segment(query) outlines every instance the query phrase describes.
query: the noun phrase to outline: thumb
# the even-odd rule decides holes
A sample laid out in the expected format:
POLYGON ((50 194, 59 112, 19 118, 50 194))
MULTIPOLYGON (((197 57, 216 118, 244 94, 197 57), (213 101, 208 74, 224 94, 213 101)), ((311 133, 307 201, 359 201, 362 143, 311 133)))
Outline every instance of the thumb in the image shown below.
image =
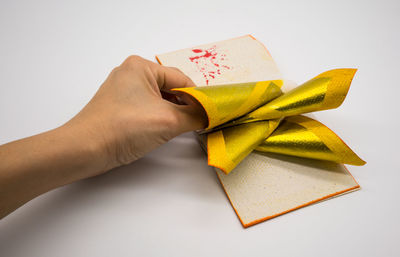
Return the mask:
POLYGON ((179 134, 191 131, 202 129, 206 127, 208 122, 208 119, 206 114, 202 107, 195 105, 179 105, 173 104, 174 106, 176 116, 178 121, 177 126, 177 131, 179 134))

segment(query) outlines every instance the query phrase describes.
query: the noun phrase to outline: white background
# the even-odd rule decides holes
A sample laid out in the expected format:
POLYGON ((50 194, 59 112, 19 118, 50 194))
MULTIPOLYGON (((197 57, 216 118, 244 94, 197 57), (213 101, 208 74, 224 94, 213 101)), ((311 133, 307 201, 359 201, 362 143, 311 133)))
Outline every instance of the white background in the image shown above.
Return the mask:
POLYGON ((316 117, 334 130, 368 162, 364 167, 350 167, 351 172, 362 186, 362 190, 296 211, 246 229, 242 228, 211 168, 206 165, 206 159, 191 133, 182 135, 133 164, 100 176, 60 188, 35 199, 0 221, 0 256, 246 256, 399 256, 400 211, 398 198, 400 194, 399 143, 400 55, 400 1, 249 1, 93 1, 0 1, 0 144, 54 128, 66 122, 87 103, 112 68, 120 64, 128 55, 137 54, 150 59, 156 54, 244 35, 250 33, 267 46, 286 78, 301 83, 328 69, 343 67, 359 67, 346 101, 339 109, 317 113, 316 117))

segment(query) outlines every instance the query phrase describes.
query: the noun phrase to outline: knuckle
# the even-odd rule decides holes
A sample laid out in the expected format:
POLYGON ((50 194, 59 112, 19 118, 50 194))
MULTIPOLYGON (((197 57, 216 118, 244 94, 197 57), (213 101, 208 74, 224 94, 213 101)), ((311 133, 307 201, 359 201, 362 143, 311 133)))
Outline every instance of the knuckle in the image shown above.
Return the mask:
POLYGON ((113 75, 115 75, 121 72, 121 67, 119 66, 114 68, 113 68, 110 74, 113 75))
POLYGON ((138 61, 143 60, 143 58, 137 55, 130 55, 126 60, 129 62, 134 62, 138 61))
POLYGON ((119 67, 121 66, 114 68, 111 73, 111 77, 114 81, 114 79, 120 80, 118 79, 123 78, 126 76, 125 68, 124 70, 123 67, 119 67))
POLYGON ((137 55, 131 55, 124 61, 123 66, 130 68, 135 68, 139 66, 144 64, 145 62, 145 60, 141 57, 137 55))

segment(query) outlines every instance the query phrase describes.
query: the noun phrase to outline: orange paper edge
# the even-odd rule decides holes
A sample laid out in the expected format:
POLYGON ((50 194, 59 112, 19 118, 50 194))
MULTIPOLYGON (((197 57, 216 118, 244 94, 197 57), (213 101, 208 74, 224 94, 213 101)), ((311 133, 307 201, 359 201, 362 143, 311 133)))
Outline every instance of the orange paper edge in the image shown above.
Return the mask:
MULTIPOLYGON (((219 172, 216 172, 219 181, 231 205, 238 217, 243 227, 246 228, 259 223, 276 217, 296 210, 310 205, 330 198, 353 190, 354 190, 361 187, 348 170, 347 167, 343 165, 346 170, 348 173, 352 178, 357 185, 341 191, 339 191, 335 193, 327 195, 321 198, 316 199, 306 203, 284 211, 279 213, 262 218, 253 221, 248 223, 244 223, 240 216, 238 212, 235 208, 229 196, 229 195, 223 185, 220 177, 218 173, 219 172)), ((237 37, 236 38, 240 38, 242 37, 249 36, 253 39, 257 41, 262 45, 263 45, 268 54, 271 56, 271 55, 263 43, 262 43, 252 36, 253 35, 248 34, 248 35, 237 37)), ((159 64, 163 65, 157 55, 156 54, 156 59, 159 64)), ((337 137, 343 141, 344 144, 344 142, 339 136, 337 137)))
POLYGON ((248 223, 244 223, 244 222, 241 218, 238 212, 235 208, 229 196, 229 195, 224 187, 220 178, 219 174, 217 172, 217 176, 228 199, 231 204, 231 205, 238 217, 241 223, 244 228, 247 228, 251 226, 262 222, 276 217, 296 210, 313 204, 330 198, 353 190, 354 190, 361 187, 360 186, 349 171, 348 171, 347 167, 343 165, 346 170, 351 177, 352 177, 354 181, 357 185, 353 187, 327 195, 321 198, 318 198, 309 202, 300 205, 295 207, 276 214, 264 217, 253 221, 248 223))

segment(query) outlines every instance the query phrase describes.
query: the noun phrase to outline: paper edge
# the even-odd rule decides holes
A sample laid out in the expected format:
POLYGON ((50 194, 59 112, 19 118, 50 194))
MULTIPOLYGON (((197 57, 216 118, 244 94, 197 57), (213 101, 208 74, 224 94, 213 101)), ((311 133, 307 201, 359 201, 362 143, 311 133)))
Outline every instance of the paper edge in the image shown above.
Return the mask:
MULTIPOLYGON (((342 164, 346 171, 352 178, 356 185, 352 187, 318 198, 300 205, 281 212, 252 221, 248 223, 244 223, 242 219, 231 200, 227 192, 217 171, 216 172, 217 177, 230 203, 241 223, 244 228, 248 228, 249 227, 271 219, 291 212, 308 206, 328 200, 349 193, 357 191, 361 189, 361 187, 350 172, 345 165, 342 164)), ((245 37, 249 37, 256 41, 263 46, 266 51, 268 55, 272 56, 264 44, 248 33, 247 35, 245 35, 229 39, 223 40, 222 41, 232 40, 245 37)), ((160 65, 163 65, 159 57, 160 54, 154 56, 160 65)), ((185 50, 183 49, 173 51, 167 53, 172 53, 178 51, 185 50)), ((187 49, 192 48, 188 47, 187 49)), ((213 168, 216 169, 218 168, 213 168)))

